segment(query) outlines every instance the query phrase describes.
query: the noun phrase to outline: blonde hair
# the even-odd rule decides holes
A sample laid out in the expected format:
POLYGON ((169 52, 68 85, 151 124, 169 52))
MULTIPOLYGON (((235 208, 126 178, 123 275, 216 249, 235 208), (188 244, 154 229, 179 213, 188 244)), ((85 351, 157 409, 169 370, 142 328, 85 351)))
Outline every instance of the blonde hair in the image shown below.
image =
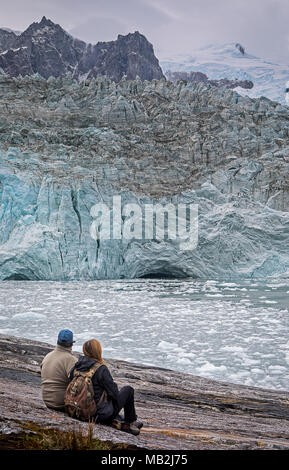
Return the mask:
POLYGON ((100 342, 95 339, 91 339, 93 340, 86 341, 83 345, 83 351, 84 355, 102 364, 105 364, 102 357, 102 348, 100 342))

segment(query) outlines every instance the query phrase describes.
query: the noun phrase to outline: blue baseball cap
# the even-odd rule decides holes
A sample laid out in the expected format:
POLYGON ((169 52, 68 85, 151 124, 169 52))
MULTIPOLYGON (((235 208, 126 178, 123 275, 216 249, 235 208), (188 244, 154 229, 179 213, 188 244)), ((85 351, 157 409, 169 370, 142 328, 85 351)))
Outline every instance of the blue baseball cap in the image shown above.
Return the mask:
POLYGON ((73 341, 73 334, 70 330, 66 329, 62 330, 61 330, 58 335, 58 339, 57 344, 65 346, 69 346, 76 341, 73 341))

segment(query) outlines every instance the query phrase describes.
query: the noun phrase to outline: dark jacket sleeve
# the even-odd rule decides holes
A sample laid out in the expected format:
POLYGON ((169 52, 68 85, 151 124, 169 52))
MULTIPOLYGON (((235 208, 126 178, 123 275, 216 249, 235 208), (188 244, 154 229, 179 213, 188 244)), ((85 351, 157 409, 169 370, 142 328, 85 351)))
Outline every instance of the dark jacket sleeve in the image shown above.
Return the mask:
POLYGON ((107 367, 104 367, 101 376, 101 383, 108 395, 114 402, 118 403, 118 396, 119 392, 117 384, 114 382, 112 377, 107 367))

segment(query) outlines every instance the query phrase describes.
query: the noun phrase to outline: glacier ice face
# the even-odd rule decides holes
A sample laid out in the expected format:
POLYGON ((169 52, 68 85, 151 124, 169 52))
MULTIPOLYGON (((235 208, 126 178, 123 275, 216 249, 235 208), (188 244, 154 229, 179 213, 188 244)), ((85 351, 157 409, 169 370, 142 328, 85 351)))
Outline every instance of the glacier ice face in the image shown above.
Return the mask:
POLYGON ((281 275, 289 271, 289 208, 288 185, 289 147, 288 139, 289 109, 264 98, 253 100, 230 91, 205 86, 181 83, 174 85, 164 80, 148 82, 122 80, 118 85, 103 77, 79 84, 68 78, 43 80, 39 77, 16 79, 0 77, 1 112, 0 117, 0 279, 28 279, 43 280, 134 278, 153 275, 178 277, 213 278, 237 278, 281 275), (198 245, 196 249, 181 251, 177 240, 93 240, 90 230, 93 219, 90 212, 93 205, 103 203, 111 207, 113 195, 121 195, 123 205, 136 202, 142 208, 149 203, 197 204, 199 212, 198 245))

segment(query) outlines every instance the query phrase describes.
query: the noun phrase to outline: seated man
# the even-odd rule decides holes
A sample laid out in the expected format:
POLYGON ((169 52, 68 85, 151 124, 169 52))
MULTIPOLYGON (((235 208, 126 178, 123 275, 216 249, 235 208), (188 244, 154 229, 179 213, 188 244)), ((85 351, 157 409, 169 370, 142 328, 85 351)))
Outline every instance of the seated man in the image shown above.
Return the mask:
POLYGON ((64 397, 67 386, 69 382, 69 373, 77 361, 77 358, 73 356, 72 352, 73 338, 73 333, 69 330, 61 330, 58 335, 57 345, 54 350, 48 353, 44 358, 41 364, 41 376, 42 398, 48 408, 54 409, 60 411, 65 411, 64 404, 64 397))

